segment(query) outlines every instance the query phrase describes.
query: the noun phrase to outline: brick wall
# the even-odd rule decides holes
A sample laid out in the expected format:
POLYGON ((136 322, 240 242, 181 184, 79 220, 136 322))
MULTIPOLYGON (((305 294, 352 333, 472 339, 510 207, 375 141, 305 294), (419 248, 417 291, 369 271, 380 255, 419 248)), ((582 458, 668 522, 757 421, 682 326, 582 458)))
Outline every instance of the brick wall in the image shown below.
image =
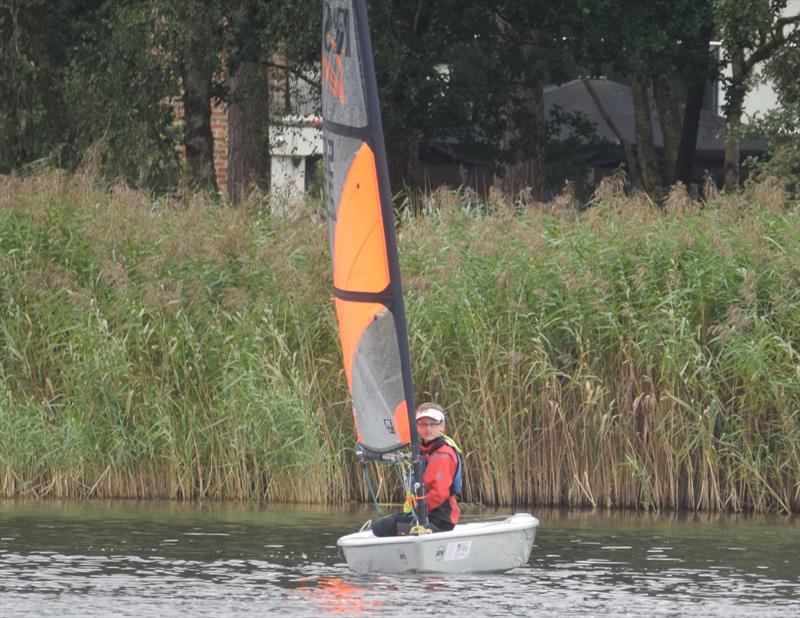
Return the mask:
MULTIPOLYGON (((216 180, 218 188, 221 193, 227 193, 227 173, 229 152, 228 147, 228 112, 226 103, 212 99, 211 110, 211 127, 214 143, 213 152, 216 180)), ((287 80, 287 74, 284 70, 273 68, 268 72, 269 87, 270 115, 274 117, 286 112, 287 80)), ((183 105, 180 97, 176 97, 173 101, 173 116, 176 121, 184 120, 183 105)), ((272 62, 279 64, 283 62, 283 58, 277 54, 272 57, 272 62)), ((184 153, 182 145, 177 148, 183 158, 184 153)))
MULTIPOLYGON (((223 102, 212 99, 211 110, 211 129, 214 142, 213 153, 215 173, 218 190, 223 193, 227 191, 228 143, 228 128, 227 105, 223 102)), ((173 118, 176 123, 184 120, 184 114, 183 103, 181 97, 175 97, 172 102, 173 118)), ((177 145, 176 149, 185 163, 185 149, 182 143, 177 145)))
POLYGON ((212 99, 211 127, 214 143, 213 151, 215 172, 217 185, 220 193, 227 193, 228 144, 228 123, 227 104, 212 99))

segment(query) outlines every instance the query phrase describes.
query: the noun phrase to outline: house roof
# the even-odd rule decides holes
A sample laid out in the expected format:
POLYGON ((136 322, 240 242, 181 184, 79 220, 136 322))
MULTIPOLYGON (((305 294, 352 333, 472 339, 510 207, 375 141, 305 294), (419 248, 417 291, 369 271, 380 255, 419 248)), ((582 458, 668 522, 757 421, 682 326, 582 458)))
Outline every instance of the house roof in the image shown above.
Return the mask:
MULTIPOLYGON (((605 139, 612 144, 619 145, 619 140, 600 114, 586 87, 581 80, 575 80, 559 86, 548 87, 544 91, 545 116, 549 117, 554 107, 558 106, 567 112, 578 112, 584 115, 595 125, 598 137, 605 139)), ((603 106, 626 140, 632 144, 636 143, 634 120, 633 100, 630 87, 620 83, 604 79, 593 79, 591 82, 603 106)), ((725 143, 724 136, 725 118, 702 109, 696 146, 698 153, 710 153, 723 152, 725 143)), ((740 149, 743 155, 756 154, 764 151, 765 143, 763 139, 745 138, 740 141, 740 149)), ((664 142, 663 135, 660 129, 656 109, 652 105, 651 110, 654 144, 656 148, 663 149, 664 142)), ((562 124, 558 129, 559 137, 565 139, 571 135, 571 127, 562 124)))

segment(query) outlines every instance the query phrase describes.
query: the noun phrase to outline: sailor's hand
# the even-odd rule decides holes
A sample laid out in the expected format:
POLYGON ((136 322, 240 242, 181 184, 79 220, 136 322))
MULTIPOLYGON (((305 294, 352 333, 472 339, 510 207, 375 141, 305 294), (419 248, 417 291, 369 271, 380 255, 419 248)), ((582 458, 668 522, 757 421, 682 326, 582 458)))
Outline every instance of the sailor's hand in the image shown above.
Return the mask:
POLYGON ((431 534, 433 532, 430 528, 417 524, 410 529, 409 533, 414 536, 418 536, 427 534, 431 534))

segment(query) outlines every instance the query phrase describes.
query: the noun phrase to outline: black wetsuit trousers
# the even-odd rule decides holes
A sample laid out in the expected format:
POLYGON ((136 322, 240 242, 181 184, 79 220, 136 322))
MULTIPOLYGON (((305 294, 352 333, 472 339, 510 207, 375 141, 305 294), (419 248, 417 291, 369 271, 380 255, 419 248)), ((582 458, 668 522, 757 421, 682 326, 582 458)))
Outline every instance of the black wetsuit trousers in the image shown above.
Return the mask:
MULTIPOLYGON (((414 524, 414 519, 412 513, 395 513, 378 519, 373 520, 371 529, 374 535, 379 537, 407 535, 414 524)), ((434 532, 438 532, 452 530, 454 526, 452 523, 444 521, 431 517, 429 520, 429 526, 434 532)))

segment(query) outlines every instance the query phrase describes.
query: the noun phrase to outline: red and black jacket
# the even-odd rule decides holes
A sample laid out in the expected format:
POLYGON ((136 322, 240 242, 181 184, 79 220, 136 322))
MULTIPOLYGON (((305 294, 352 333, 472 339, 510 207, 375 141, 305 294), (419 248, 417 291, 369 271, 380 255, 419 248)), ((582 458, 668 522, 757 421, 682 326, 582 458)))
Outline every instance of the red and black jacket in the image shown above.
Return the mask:
POLYGON ((423 442, 420 446, 421 457, 424 465, 423 481, 425 486, 429 520, 441 530, 447 530, 452 529, 459 519, 460 511, 457 500, 451 490, 459 464, 456 452, 443 438, 440 437, 427 443, 423 442))

